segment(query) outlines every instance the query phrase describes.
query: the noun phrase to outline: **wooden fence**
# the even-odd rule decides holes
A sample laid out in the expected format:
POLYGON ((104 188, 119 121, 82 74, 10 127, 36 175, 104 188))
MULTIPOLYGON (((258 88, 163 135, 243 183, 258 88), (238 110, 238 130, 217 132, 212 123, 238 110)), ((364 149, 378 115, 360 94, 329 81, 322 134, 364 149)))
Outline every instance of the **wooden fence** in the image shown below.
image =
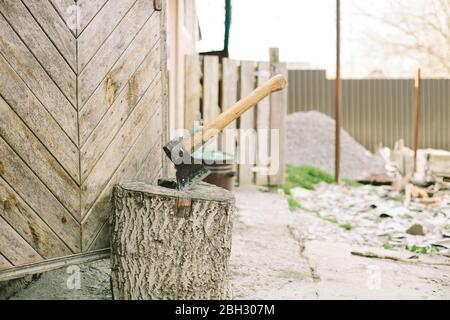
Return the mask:
MULTIPOLYGON (((415 104, 414 79, 344 79, 342 83, 343 101, 343 126, 351 135, 368 149, 373 150, 379 143, 392 148, 397 140, 403 139, 408 146, 413 147, 414 112, 415 104)), ((450 150, 450 79, 421 79, 421 110, 419 148, 433 148, 450 150)), ((334 103, 335 88, 334 79, 327 79, 325 70, 289 70, 289 102, 288 113, 303 111, 318 110, 334 118, 334 103)))
MULTIPOLYGON (((246 185, 254 183, 258 185, 280 185, 284 183, 285 124, 287 112, 287 89, 264 100, 255 108, 247 112, 227 129, 225 133, 217 140, 213 147, 234 155, 237 165, 238 179, 239 185, 246 185)), ((185 101, 184 109, 185 121, 185 128, 191 130, 199 122, 207 123, 252 91, 258 86, 269 80, 271 76, 279 73, 287 75, 287 65, 278 61, 278 52, 275 48, 272 52, 271 62, 239 61, 228 59, 220 59, 216 56, 186 56, 185 101)))

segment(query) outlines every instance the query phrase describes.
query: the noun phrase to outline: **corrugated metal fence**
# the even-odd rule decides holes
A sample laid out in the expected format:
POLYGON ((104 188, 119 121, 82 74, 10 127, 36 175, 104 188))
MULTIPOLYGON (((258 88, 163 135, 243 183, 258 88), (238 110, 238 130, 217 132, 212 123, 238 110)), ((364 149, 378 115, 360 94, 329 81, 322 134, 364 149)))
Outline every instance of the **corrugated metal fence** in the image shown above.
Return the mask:
MULTIPOLYGON (((375 146, 381 142, 384 146, 393 147, 396 141, 403 138, 408 146, 413 146, 413 119, 415 102, 414 79, 350 79, 343 81, 343 126, 353 137, 370 150, 374 150, 375 146)), ((420 148, 433 148, 450 150, 450 79, 422 79, 421 101, 420 148)), ((289 96, 288 113, 303 111, 318 110, 334 118, 335 99, 335 79, 327 80, 325 70, 289 70, 289 96)))

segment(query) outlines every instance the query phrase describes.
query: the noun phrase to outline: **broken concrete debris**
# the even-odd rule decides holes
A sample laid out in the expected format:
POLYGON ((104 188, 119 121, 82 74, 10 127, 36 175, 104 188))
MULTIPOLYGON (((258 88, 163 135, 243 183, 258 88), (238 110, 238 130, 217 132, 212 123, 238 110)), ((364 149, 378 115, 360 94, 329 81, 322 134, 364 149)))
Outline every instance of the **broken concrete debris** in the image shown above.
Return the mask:
POLYGON ((444 243, 443 247, 439 245, 442 240, 450 240, 444 236, 450 234, 450 193, 442 189, 440 195, 441 201, 433 205, 426 205, 414 199, 405 205, 404 196, 393 191, 387 186, 378 187, 369 185, 358 187, 350 187, 343 185, 333 185, 322 183, 315 186, 315 191, 301 192, 293 188, 292 197, 300 203, 300 212, 318 217, 324 222, 320 227, 309 229, 308 237, 312 239, 333 241, 344 238, 357 245, 366 245, 380 248, 384 247, 394 250, 402 250, 415 246, 425 252, 431 252, 433 247, 441 254, 445 254, 447 250, 444 243), (351 231, 342 230, 339 226, 344 224, 353 226, 351 231))
MULTIPOLYGON (((365 186, 356 188, 352 186, 321 183, 312 190, 306 190, 302 188, 291 188, 290 202, 296 201, 298 210, 318 217, 328 224, 311 230, 310 238, 328 239, 336 234, 349 239, 357 244, 396 249, 405 249, 419 253, 446 250, 445 246, 437 245, 450 235, 450 203, 449 184, 442 178, 450 175, 450 152, 442 150, 424 149, 418 151, 416 171, 414 171, 414 152, 406 146, 403 140, 399 140, 393 149, 381 148, 374 156, 344 131, 342 135, 342 177, 356 179, 365 186), (344 230, 344 225, 349 227, 344 230)), ((334 120, 326 115, 316 111, 296 113, 289 115, 287 122, 287 163, 294 165, 309 165, 328 172, 334 172, 334 120)))

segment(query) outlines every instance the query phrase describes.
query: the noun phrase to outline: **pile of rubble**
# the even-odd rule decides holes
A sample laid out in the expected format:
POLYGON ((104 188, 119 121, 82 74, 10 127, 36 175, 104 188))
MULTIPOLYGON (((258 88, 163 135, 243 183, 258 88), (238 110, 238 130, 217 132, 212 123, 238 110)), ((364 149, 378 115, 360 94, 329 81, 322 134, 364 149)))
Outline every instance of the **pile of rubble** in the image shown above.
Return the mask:
POLYGON ((308 214, 313 214, 325 222, 316 228, 310 228, 308 236, 312 239, 317 239, 338 240, 344 238, 355 244, 366 245, 391 249, 399 248, 419 253, 428 253, 439 252, 448 256, 450 247, 450 192, 446 190, 439 191, 434 197, 441 200, 433 205, 424 204, 419 198, 405 199, 405 195, 394 192, 390 186, 378 187, 371 186, 351 187, 340 185, 329 185, 324 183, 317 186, 315 191, 309 191, 298 188, 292 190, 293 197, 301 204, 301 210, 308 214))
MULTIPOLYGON (((299 112, 288 116, 287 125, 286 160, 288 164, 295 165, 311 165, 319 168, 327 172, 334 172, 335 132, 335 121, 331 118, 324 114, 316 111, 309 112, 299 112)), ((374 155, 362 146, 343 129, 341 136, 342 144, 341 176, 345 178, 356 179, 364 178, 368 175, 382 173, 384 172, 384 161, 378 156, 374 155)))

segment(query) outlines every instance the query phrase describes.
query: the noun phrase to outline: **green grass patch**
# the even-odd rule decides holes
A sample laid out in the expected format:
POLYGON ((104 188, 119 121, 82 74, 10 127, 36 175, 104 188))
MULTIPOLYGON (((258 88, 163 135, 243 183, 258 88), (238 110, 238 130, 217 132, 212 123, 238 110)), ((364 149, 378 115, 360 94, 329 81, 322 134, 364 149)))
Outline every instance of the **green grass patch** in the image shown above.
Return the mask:
POLYGON ((287 199, 290 211, 294 211, 301 208, 301 207, 300 203, 293 198, 292 197, 288 197, 287 199))
POLYGON ((439 253, 439 249, 437 247, 433 246, 420 246, 414 245, 410 246, 406 245, 405 248, 407 250, 413 253, 422 254, 428 254, 435 253, 439 253))
POLYGON ((384 249, 387 250, 392 250, 393 248, 393 246, 391 244, 387 243, 386 242, 383 246, 384 249))
POLYGON ((403 203, 405 199, 406 198, 402 195, 397 195, 389 198, 394 201, 401 202, 403 203))
POLYGON ((363 185, 355 180, 349 179, 342 179, 342 184, 346 186, 351 187, 358 188, 363 186, 363 185))
POLYGON ((402 216, 403 218, 408 220, 409 221, 413 220, 413 216, 407 213, 402 216))
POLYGON ((334 219, 336 218, 330 217, 319 217, 326 221, 334 224, 338 224, 339 223, 338 220, 334 219))
POLYGON ((291 190, 298 187, 303 188, 307 190, 315 190, 315 185, 324 182, 330 184, 334 182, 334 179, 332 175, 312 166, 294 166, 288 165, 286 171, 286 184, 282 187, 286 195, 291 195, 291 190))
POLYGON ((341 224, 340 227, 347 231, 351 231, 353 228, 354 227, 350 224, 341 224))

